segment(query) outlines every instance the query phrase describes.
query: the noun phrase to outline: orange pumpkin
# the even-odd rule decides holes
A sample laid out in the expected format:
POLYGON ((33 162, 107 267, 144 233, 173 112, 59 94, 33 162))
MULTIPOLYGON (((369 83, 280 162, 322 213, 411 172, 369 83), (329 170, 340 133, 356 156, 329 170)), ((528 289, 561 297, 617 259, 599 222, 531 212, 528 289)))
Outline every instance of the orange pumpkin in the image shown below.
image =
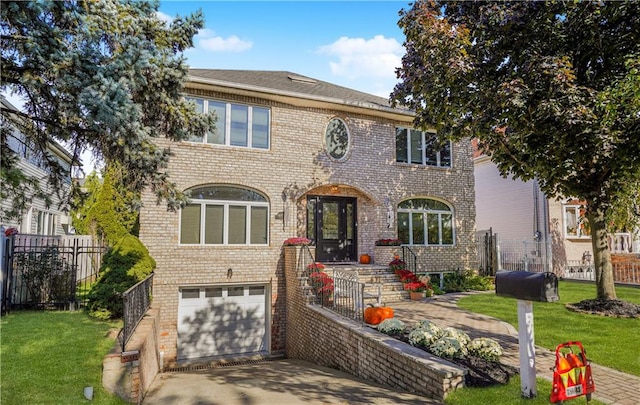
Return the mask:
POLYGON ((378 307, 370 306, 365 309, 364 314, 364 320, 366 324, 376 325, 380 323, 384 320, 394 317, 394 310, 390 307, 378 307))
POLYGON ((371 262, 371 258, 369 254, 364 254, 360 255, 360 263, 363 264, 370 264, 371 262))

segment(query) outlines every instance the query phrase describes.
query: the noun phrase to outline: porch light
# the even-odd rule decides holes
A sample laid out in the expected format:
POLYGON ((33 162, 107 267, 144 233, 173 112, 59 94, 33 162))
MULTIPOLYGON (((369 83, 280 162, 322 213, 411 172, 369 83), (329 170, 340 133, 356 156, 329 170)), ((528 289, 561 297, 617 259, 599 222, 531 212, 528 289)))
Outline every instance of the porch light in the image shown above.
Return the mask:
POLYGON ((330 187, 330 193, 333 194, 338 194, 339 192, 339 187, 334 185, 330 187))

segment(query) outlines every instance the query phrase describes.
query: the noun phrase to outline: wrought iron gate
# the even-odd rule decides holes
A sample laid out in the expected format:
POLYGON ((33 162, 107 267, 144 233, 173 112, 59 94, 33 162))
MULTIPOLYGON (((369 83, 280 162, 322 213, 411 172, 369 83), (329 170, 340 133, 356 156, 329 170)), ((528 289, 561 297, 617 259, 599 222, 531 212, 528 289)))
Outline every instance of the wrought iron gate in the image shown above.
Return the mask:
POLYGON ((2 271, 3 275, 2 313, 15 309, 68 309, 73 310, 86 305, 88 293, 92 284, 97 278, 103 254, 106 250, 106 246, 94 242, 92 236, 48 236, 20 234, 8 237, 2 271))

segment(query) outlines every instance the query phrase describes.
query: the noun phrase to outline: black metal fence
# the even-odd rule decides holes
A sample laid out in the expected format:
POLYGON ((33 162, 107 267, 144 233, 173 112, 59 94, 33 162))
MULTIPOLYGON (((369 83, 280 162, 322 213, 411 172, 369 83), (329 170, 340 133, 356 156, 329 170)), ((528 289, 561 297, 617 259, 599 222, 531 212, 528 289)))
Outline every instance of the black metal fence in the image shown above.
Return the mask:
POLYGON ((151 305, 152 297, 153 273, 146 278, 130 288, 123 293, 123 302, 124 306, 123 313, 123 327, 119 335, 119 339, 123 352, 125 352, 126 345, 130 339, 139 323, 151 305))
POLYGON ((87 303, 87 294, 97 278, 103 254, 108 247, 94 242, 91 236, 50 236, 18 234, 7 238, 5 249, 6 256, 2 268, 3 277, 2 314, 14 309, 63 309, 74 310, 84 307, 87 303))

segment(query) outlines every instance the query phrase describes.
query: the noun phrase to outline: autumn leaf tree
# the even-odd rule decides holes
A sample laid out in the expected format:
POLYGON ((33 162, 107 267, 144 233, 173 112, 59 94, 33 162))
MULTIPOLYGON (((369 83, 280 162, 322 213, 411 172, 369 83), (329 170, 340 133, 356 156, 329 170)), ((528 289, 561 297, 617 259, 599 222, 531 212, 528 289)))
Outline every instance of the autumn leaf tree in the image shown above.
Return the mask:
POLYGON ((603 2, 542 1, 486 2, 458 1, 417 1, 408 9, 401 10, 399 24, 406 37, 402 66, 397 69, 398 82, 391 95, 392 103, 410 108, 416 112, 415 125, 419 128, 435 128, 440 138, 456 140, 477 138, 482 151, 490 156, 503 176, 511 175, 524 181, 536 178, 546 195, 557 198, 575 198, 585 201, 586 215, 591 231, 596 273, 597 299, 610 300, 616 299, 612 265, 607 239, 615 224, 638 226, 640 174, 640 1, 603 2))
MULTIPOLYGON (((26 184, 29 179, 17 173, 16 157, 7 145, 9 133, 16 130, 23 135, 29 147, 40 157, 49 176, 48 182, 56 191, 60 190, 64 177, 68 176, 54 157, 47 153, 48 142, 55 141, 71 148, 74 164, 78 165, 82 153, 88 149, 106 164, 117 163, 123 174, 122 181, 135 196, 145 189, 153 190, 159 201, 166 201, 169 208, 175 208, 187 200, 170 180, 166 170, 171 150, 156 145, 155 138, 182 140, 194 135, 202 135, 215 124, 212 116, 200 114, 180 96, 188 72, 182 52, 193 45, 193 37, 205 22, 200 11, 184 18, 178 16, 168 25, 157 16, 159 1, 117 0, 78 1, 3 1, 0 10, 1 77, 0 88, 3 94, 14 94, 25 103, 18 112, 2 106, 0 180, 18 179, 12 183, 26 184)), ((27 187, 13 187, 14 193, 28 193, 27 187)), ((14 200, 28 202, 28 198, 18 198, 14 200)))

